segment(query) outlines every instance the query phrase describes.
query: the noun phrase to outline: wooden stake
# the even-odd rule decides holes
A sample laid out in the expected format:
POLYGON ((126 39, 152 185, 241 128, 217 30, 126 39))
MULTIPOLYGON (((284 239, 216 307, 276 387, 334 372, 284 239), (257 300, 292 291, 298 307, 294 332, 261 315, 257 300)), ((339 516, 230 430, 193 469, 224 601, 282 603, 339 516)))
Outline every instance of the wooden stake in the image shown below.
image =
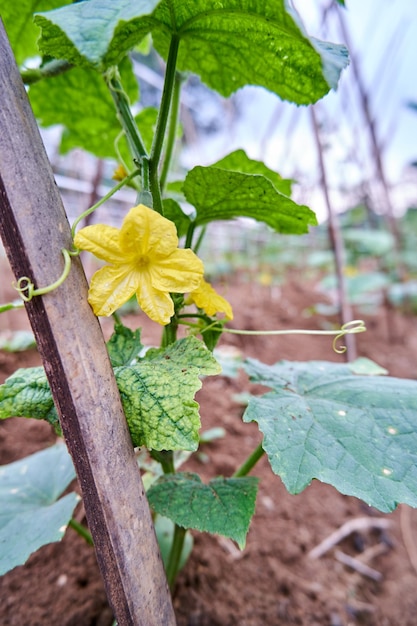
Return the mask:
MULTIPOLYGON (((26 307, 59 414, 65 439, 74 462, 82 491, 88 521, 109 600, 119 626, 174 626, 175 620, 171 600, 148 506, 112 370, 99 324, 87 302, 87 283, 79 260, 74 260, 69 276, 62 286, 46 296, 34 297, 26 307)), ((0 233, 15 277, 28 276, 38 289, 53 283, 61 274, 63 267, 62 248, 71 249, 70 228, 45 150, 3 27, 0 23, 0 233)))

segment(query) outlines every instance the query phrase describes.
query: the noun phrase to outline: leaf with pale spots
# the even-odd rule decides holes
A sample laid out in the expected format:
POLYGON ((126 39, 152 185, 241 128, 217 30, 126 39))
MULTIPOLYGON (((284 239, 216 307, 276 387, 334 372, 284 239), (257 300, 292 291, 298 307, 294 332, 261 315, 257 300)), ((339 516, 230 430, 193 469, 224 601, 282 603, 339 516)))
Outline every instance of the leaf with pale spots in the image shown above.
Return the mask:
POLYGON ((115 368, 115 374, 133 443, 136 446, 143 446, 157 450, 196 450, 198 446, 200 423, 198 404, 194 399, 194 395, 201 387, 200 376, 220 373, 220 366, 202 342, 192 336, 178 341, 164 349, 151 349, 144 358, 134 366, 115 368))
POLYGON ((274 472, 280 476, 290 493, 297 494, 307 487, 314 478, 330 484, 344 494, 355 496, 384 512, 392 511, 400 502, 417 507, 417 381, 387 377, 354 375, 355 366, 318 361, 304 363, 283 361, 271 366, 248 359, 243 366, 252 381, 274 389, 262 396, 252 396, 243 418, 245 422, 256 421, 264 437, 263 446, 274 472))
POLYGON ((49 422, 53 426, 57 433, 60 433, 60 426, 57 412, 55 408, 49 385, 43 367, 35 367, 33 368, 23 368, 19 369, 0 386, 0 419, 6 419, 10 417, 29 417, 37 419, 43 419, 49 422))

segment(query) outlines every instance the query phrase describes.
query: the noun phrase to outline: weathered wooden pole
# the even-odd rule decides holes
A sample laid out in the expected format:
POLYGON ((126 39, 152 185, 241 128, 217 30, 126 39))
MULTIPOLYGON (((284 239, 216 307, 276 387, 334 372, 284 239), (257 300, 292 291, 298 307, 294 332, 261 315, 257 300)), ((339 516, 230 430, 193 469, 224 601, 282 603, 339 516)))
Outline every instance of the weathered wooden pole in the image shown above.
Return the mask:
MULTIPOLYGON (((34 297, 26 307, 59 414, 65 439, 74 462, 82 491, 86 513, 108 597, 119 626, 174 626, 175 617, 150 513, 101 329, 87 302, 87 283, 79 260, 74 260, 69 276, 62 286, 47 295, 34 297)), ((45 150, 17 67, 0 20, 0 233, 15 277, 28 276, 38 288, 49 285, 59 277, 63 268, 62 248, 71 249, 70 228, 45 150)))

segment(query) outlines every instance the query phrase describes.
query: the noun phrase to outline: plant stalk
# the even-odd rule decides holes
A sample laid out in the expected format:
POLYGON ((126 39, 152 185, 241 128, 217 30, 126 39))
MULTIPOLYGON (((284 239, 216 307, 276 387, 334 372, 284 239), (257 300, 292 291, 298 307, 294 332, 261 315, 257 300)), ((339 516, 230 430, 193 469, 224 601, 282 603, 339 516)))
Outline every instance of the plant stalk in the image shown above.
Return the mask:
POLYGON ((31 85, 45 78, 56 76, 67 71, 73 67, 71 64, 63 60, 55 60, 55 59, 38 68, 32 68, 21 71, 21 77, 25 85, 31 85))
POLYGON ((108 75, 106 80, 116 108, 118 118, 126 135, 128 143, 134 162, 141 167, 142 189, 138 197, 138 201, 148 205, 152 204, 149 192, 150 188, 149 175, 149 158, 138 128, 133 116, 128 98, 123 88, 118 72, 115 71, 108 75))
POLYGON ((85 526, 76 521, 73 517, 69 522, 68 525, 69 526, 75 530, 80 536, 84 538, 87 543, 92 546, 94 546, 94 543, 92 537, 90 533, 85 526))
POLYGON ((169 171, 177 135, 177 131, 180 103, 180 98, 182 78, 179 72, 175 72, 175 79, 174 81, 171 108, 169 119, 167 139, 165 153, 160 179, 160 186, 162 192, 165 187, 169 171))
POLYGON ((165 78, 161 101, 149 162, 149 176, 150 188, 154 203, 154 207, 159 213, 163 214, 161 191, 159 176, 159 167, 166 131, 173 94, 176 75, 176 65, 180 40, 179 35, 173 34, 171 39, 166 68, 165 78))
POLYGON ((185 537, 187 531, 185 528, 175 525, 174 531, 173 540, 166 568, 166 573, 168 584, 171 590, 172 591, 179 569, 180 561, 184 543, 185 537))
POLYGON ((245 476, 251 471, 256 464, 262 457, 265 452, 263 448, 261 443, 249 456, 244 462, 236 471, 233 475, 234 478, 237 478, 245 476))

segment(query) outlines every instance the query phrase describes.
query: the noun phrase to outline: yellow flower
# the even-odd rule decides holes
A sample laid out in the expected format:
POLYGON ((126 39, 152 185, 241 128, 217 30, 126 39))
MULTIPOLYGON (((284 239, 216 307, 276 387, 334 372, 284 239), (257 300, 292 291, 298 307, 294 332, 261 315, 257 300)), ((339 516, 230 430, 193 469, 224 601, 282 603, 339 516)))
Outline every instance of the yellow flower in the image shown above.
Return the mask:
POLYGON ((88 226, 80 230, 74 238, 74 244, 78 249, 87 250, 108 263, 93 275, 90 285, 88 300, 96 315, 109 316, 135 293, 140 307, 151 319, 163 325, 168 324, 174 312, 174 308, 170 293, 186 293, 198 288, 203 276, 203 263, 190 249, 178 249, 178 238, 174 224, 151 209, 143 205, 138 205, 130 210, 126 216, 120 229, 102 224, 88 226))
POLYGON ((125 179, 128 175, 128 174, 125 168, 122 164, 119 164, 116 168, 113 173, 112 179, 117 181, 121 181, 125 179))
POLYGON ((227 319, 232 320, 233 318, 233 312, 230 303, 216 292, 214 288, 207 282, 203 278, 198 288, 190 293, 190 297, 197 307, 203 309, 210 317, 216 313, 224 313, 227 319))

